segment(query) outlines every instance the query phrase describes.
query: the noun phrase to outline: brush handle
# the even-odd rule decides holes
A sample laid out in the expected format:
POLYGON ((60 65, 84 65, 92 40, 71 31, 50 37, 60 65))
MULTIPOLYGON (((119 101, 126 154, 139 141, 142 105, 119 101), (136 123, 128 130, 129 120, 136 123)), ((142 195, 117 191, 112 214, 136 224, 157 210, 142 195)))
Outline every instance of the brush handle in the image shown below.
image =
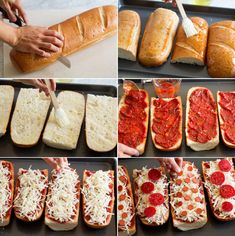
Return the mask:
POLYGON ((51 98, 52 102, 53 105, 56 110, 59 108, 59 104, 55 95, 54 91, 51 90, 51 86, 50 81, 49 79, 44 79, 44 80, 49 91, 49 94, 51 98))
POLYGON ((176 3, 180 13, 183 19, 187 18, 187 16, 183 6, 181 0, 176 0, 176 3))

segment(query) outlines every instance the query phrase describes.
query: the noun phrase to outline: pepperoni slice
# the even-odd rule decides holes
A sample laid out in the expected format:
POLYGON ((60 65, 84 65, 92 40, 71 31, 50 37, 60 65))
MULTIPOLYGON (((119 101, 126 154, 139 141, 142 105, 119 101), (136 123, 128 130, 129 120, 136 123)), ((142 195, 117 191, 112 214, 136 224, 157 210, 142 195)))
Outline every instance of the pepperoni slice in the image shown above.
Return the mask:
POLYGON ((193 169, 193 167, 192 166, 188 166, 187 170, 190 171, 194 170, 193 169))
POLYGON ((118 206, 118 210, 121 210, 119 211, 123 210, 124 206, 121 204, 119 205, 118 206))
POLYGON ((190 183, 190 178, 186 178, 185 180, 184 178, 185 183, 190 183))
POLYGON ((123 194, 119 196, 119 201, 122 201, 126 199, 126 195, 123 194))
POLYGON ((217 185, 222 185, 225 180, 225 177, 223 173, 219 171, 214 172, 212 175, 211 173, 210 179, 211 183, 217 185))
POLYGON ((143 193, 147 194, 151 193, 154 189, 154 184, 150 182, 146 182, 142 184, 141 189, 143 193))
POLYGON ((218 164, 218 165, 221 171, 228 172, 230 171, 232 166, 231 165, 229 161, 225 159, 221 160, 218 164))
POLYGON ((161 175, 161 172, 157 169, 151 169, 150 171, 149 169, 148 175, 149 179, 153 181, 158 181, 156 180, 160 179, 161 175))
POLYGON ((124 189, 123 188, 120 184, 118 187, 118 191, 120 192, 124 189))
POLYGON ((187 208, 190 210, 194 210, 192 209, 194 208, 192 204, 190 204, 190 206, 189 204, 187 208))
POLYGON ((144 211, 144 215, 147 217, 152 217, 154 214, 155 216, 156 210, 154 207, 147 207, 144 211))
POLYGON ((125 212, 123 212, 122 215, 122 219, 123 219, 127 218, 128 214, 125 212))
POLYGON ((128 182, 127 181, 126 177, 124 176, 119 176, 119 180, 124 183, 128 182))
POLYGON ((198 189, 197 188, 193 188, 190 190, 194 193, 197 193, 198 191, 198 189))
POLYGON ((224 198, 230 198, 234 196, 235 196, 235 189, 230 185, 222 185, 220 188, 220 195, 224 198))
POLYGON ((118 222, 119 226, 124 226, 125 225, 125 221, 123 220, 119 220, 119 224, 118 222))
POLYGON ((180 201, 175 204, 179 207, 183 205, 183 203, 184 202, 180 201))
POLYGON ((187 216, 187 211, 181 211, 180 215, 183 216, 187 216))
POLYGON ((195 200, 197 202, 201 202, 203 200, 199 197, 196 197, 195 200))
POLYGON ((226 212, 229 212, 233 210, 233 206, 232 203, 226 201, 222 203, 222 210, 226 212))
POLYGON ((203 211, 201 208, 197 208, 196 211, 196 212, 199 216, 203 211))
POLYGON ((185 192, 186 192, 190 189, 186 186, 184 186, 182 190, 185 192))
POLYGON ((150 204, 155 205, 153 206, 157 206, 160 205, 164 203, 164 198, 162 194, 158 193, 154 193, 149 196, 149 200, 150 204))
POLYGON ((182 184, 182 180, 180 179, 176 179, 175 181, 176 185, 181 185, 182 184))
POLYGON ((193 183, 198 184, 199 182, 198 178, 194 177, 192 180, 193 183))
POLYGON ((177 192, 176 195, 176 197, 180 198, 184 195, 180 192, 177 192))
POLYGON ((183 171, 181 171, 177 173, 178 176, 182 176, 183 175, 183 171))
POLYGON ((191 197, 189 195, 185 195, 184 197, 185 201, 190 201, 191 199, 191 197))

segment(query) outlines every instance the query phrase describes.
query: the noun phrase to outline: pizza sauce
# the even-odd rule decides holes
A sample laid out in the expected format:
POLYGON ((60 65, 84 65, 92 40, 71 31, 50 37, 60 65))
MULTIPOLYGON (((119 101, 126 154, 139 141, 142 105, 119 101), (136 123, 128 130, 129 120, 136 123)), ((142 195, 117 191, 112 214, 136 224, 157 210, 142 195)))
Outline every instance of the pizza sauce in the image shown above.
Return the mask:
POLYGON ((176 144, 177 144, 182 135, 181 132, 182 114, 181 112, 182 110, 180 101, 176 98, 171 99, 169 100, 165 100, 161 98, 157 98, 159 99, 153 99, 152 104, 153 107, 154 105, 154 111, 151 120, 152 118, 152 131, 154 134, 154 140, 156 144, 166 149, 168 149, 172 147, 176 144))
POLYGON ((129 184, 126 169, 122 166, 118 166, 118 192, 117 196, 118 206, 118 226, 120 231, 125 231, 128 235, 129 233, 129 228, 133 227, 135 223, 135 209, 132 200, 132 194, 131 189, 128 189, 128 184, 129 184))
POLYGON ((147 102, 148 98, 147 92, 143 90, 130 90, 126 96, 124 101, 124 105, 120 108, 119 113, 118 135, 119 143, 122 143, 130 147, 135 148, 143 142, 147 135, 147 131, 146 122, 148 118, 148 106, 147 102))
POLYGON ((205 219, 207 215, 206 210, 205 199, 202 182, 200 175, 198 170, 193 163, 189 162, 183 162, 182 170, 177 177, 171 179, 170 189, 171 191, 171 205, 174 210, 174 214, 177 220, 179 220, 190 223, 206 220, 205 219))
POLYGON ((209 194, 211 205, 213 211, 217 216, 226 220, 235 219, 235 173, 233 163, 231 159, 218 159, 215 161, 211 161, 203 162, 203 169, 205 176, 205 186, 209 194))
POLYGON ((235 92, 219 92, 219 108, 220 115, 223 121, 223 123, 221 126, 221 128, 224 132, 224 138, 226 141, 235 145, 235 92))
POLYGON ((137 214, 144 220, 148 223, 152 225, 161 225, 165 223, 168 218, 169 214, 168 193, 168 185, 167 178, 164 172, 164 168, 154 168, 148 169, 144 167, 140 170, 133 170, 133 174, 135 190, 135 195, 137 214))
POLYGON ((205 143, 215 138, 217 134, 217 113, 216 104, 210 92, 207 88, 198 88, 192 92, 189 98, 189 111, 187 125, 187 130, 188 138, 194 142, 205 143))

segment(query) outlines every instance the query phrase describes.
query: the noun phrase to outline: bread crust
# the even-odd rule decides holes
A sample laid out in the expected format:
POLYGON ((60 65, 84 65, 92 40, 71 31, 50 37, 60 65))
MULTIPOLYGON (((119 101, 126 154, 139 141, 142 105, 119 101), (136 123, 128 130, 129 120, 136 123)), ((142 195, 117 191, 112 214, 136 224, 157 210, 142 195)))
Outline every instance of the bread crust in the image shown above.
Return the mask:
POLYGON ((150 15, 146 24, 138 56, 139 62, 143 65, 148 67, 159 66, 166 62, 172 48, 174 37, 175 36, 179 21, 179 19, 176 13, 170 10, 162 8, 158 8, 153 12, 150 15))
MULTIPOLYGON (((41 199, 42 203, 43 201, 43 206, 40 211, 36 212, 36 216, 34 220, 30 221, 25 217, 23 217, 17 212, 17 208, 14 206, 13 205, 15 216, 20 220, 26 222, 33 222, 38 221, 41 217, 43 213, 44 209, 45 202, 47 194, 47 187, 46 190, 41 199)), ((14 200, 15 199, 17 195, 20 190, 19 181, 18 179, 19 175, 18 175, 16 183, 15 194, 14 200)), ((48 180, 48 170, 46 169, 40 170, 41 174, 42 172, 43 174, 48 180)))
POLYGON ((0 220, 0 227, 2 227, 7 226, 10 222, 12 211, 13 206, 14 192, 14 167, 12 163, 12 162, 7 161, 3 160, 1 161, 0 162, 1 164, 5 164, 4 163, 9 165, 10 172, 11 178, 11 180, 9 181, 11 193, 11 198, 10 203, 11 207, 10 208, 7 212, 7 217, 4 217, 3 221, 0 220))
POLYGON ((198 32, 198 34, 194 36, 187 38, 187 37, 183 29, 182 24, 179 27, 177 32, 176 41, 174 49, 172 56, 171 63, 175 63, 179 62, 183 63, 194 64, 202 66, 205 65, 205 59, 207 42, 208 30, 208 23, 203 18, 197 17, 193 17, 189 18, 191 19, 194 25, 198 32))
POLYGON ((207 89, 209 92, 212 99, 214 100, 213 94, 212 93, 209 89, 202 87, 193 87, 188 91, 187 95, 186 110, 185 128, 186 138, 186 142, 187 146, 188 146, 195 151, 211 150, 212 149, 216 147, 219 143, 219 132, 218 115, 216 110, 216 130, 217 134, 216 137, 211 140, 207 141, 209 142, 203 143, 195 142, 189 139, 188 134, 188 128, 189 116, 190 104, 189 100, 191 95, 195 90, 200 89, 207 89))
MULTIPOLYGON (((180 121, 180 125, 179 129, 180 133, 180 137, 177 143, 170 148, 165 148, 159 145, 155 142, 155 134, 152 129, 154 117, 154 106, 153 104, 154 100, 157 100, 157 98, 151 98, 151 110, 150 125, 151 135, 154 146, 158 149, 164 151, 172 151, 176 150, 181 147, 182 141, 182 119, 183 115, 182 108, 182 101, 180 96, 176 97, 176 98, 179 102, 180 106, 180 117, 181 115, 180 121)), ((166 101, 169 101, 175 98, 162 98, 162 99, 166 101)))
POLYGON ((63 47, 58 52, 54 53, 53 52, 49 58, 38 56, 34 54, 30 54, 19 52, 14 49, 10 52, 10 58, 12 62, 20 72, 27 73, 39 70, 51 64, 57 60, 61 56, 66 56, 89 46, 107 38, 115 34, 117 30, 117 6, 108 5, 106 6, 93 8, 93 9, 86 11, 65 21, 50 27, 49 29, 55 30, 63 35, 65 39, 63 47))
POLYGON ((127 181, 126 188, 128 191, 131 201, 131 206, 134 212, 134 215, 131 221, 133 222, 133 226, 128 228, 129 234, 125 231, 123 231, 119 226, 118 229, 118 235, 134 235, 136 232, 136 223, 135 210, 134 199, 132 190, 131 183, 127 168, 125 166, 121 165, 119 166, 124 170, 127 181))
POLYGON ((118 35, 118 54, 119 58, 128 59, 126 60, 136 61, 137 50, 141 28, 141 20, 139 15, 137 12, 130 10, 123 10, 119 12, 119 16, 118 35))
MULTIPOLYGON (((148 134, 149 117, 149 96, 147 91, 143 89, 139 89, 139 91, 144 91, 146 95, 145 101, 147 105, 147 108, 146 106, 145 111, 147 115, 145 123, 146 130, 145 133, 145 137, 142 143, 137 146, 136 148, 138 151, 140 156, 141 155, 144 153, 146 145, 146 142, 148 134)), ((121 98, 119 102, 119 116, 118 123, 120 120, 120 112, 121 108, 125 106, 125 101, 126 95, 124 94, 121 98)))
MULTIPOLYGON (((83 219, 86 225, 89 227, 96 229, 101 229, 106 227, 110 224, 112 217, 112 215, 109 215, 107 220, 106 223, 107 224, 101 225, 97 224, 93 224, 89 222, 88 221, 85 216, 85 208, 86 204, 84 196, 82 198, 82 205, 83 219)), ((112 213, 113 211, 115 198, 114 193, 114 172, 113 170, 109 170, 112 176, 113 182, 112 197, 111 205, 110 207, 112 213)), ((87 176, 86 173, 87 170, 84 170, 83 175, 83 188, 84 188, 87 176)))

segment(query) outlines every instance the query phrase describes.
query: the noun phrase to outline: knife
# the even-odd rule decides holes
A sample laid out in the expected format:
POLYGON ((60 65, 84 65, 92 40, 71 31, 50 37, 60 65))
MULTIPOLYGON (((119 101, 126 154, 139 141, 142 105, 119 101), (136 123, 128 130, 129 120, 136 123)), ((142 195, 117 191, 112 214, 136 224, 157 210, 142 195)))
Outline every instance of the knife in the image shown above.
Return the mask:
POLYGON ((57 59, 57 60, 67 67, 67 68, 71 68, 71 63, 67 57, 61 56, 57 59))

